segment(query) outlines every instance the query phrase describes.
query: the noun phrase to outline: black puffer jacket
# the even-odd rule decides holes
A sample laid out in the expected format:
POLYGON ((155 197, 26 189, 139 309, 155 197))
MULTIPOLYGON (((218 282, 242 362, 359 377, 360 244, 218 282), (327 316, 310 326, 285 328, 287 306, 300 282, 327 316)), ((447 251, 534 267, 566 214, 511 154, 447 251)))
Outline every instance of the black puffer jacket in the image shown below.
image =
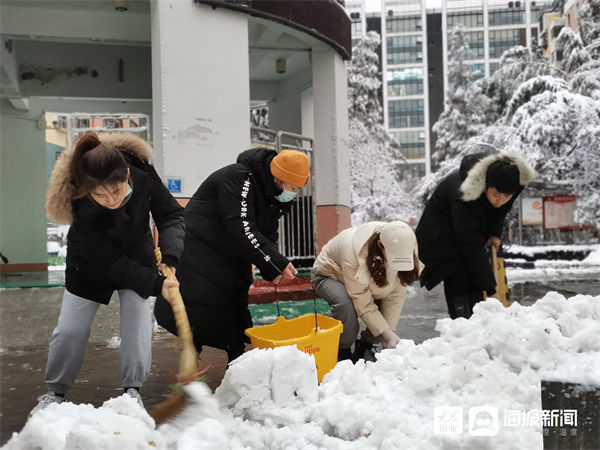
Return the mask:
MULTIPOLYGON (((265 279, 272 280, 289 264, 289 260, 277 250, 278 226, 279 218, 289 210, 291 203, 281 203, 273 197, 278 194, 269 166, 276 151, 260 148, 247 150, 239 155, 236 163, 216 171, 207 178, 192 197, 185 210, 186 235, 184 248, 177 273, 183 296, 194 333, 196 346, 205 345, 226 349, 243 341, 244 329, 252 325, 248 308, 248 290, 252 282, 251 264, 257 266, 265 279)), ((175 332, 174 323, 168 306, 164 301, 156 304, 155 312, 158 322, 170 331, 175 332)))
POLYGON ((164 277, 158 274, 154 260, 150 221, 150 212, 160 232, 160 244, 164 263, 176 266, 183 246, 184 228, 182 208, 166 189, 155 170, 148 162, 151 152, 150 146, 138 137, 124 133, 111 135, 98 135, 103 143, 120 148, 129 166, 133 189, 131 197, 123 207, 113 210, 102 207, 86 197, 71 201, 68 168, 72 155, 72 149, 64 151, 53 172, 47 199, 47 214, 55 223, 71 223, 67 239, 66 288, 70 293, 107 305, 114 290, 131 288, 143 298, 160 295, 164 277))
POLYGON ((533 169, 524 161, 517 157, 496 153, 478 153, 464 158, 459 169, 453 172, 442 181, 428 201, 416 231, 419 248, 419 257, 426 267, 421 275, 421 285, 431 289, 455 272, 459 266, 458 259, 466 266, 469 278, 478 291, 484 290, 490 295, 495 292, 495 282, 484 244, 490 236, 501 236, 504 218, 523 189, 535 176, 533 169), (499 159, 508 157, 519 167, 521 188, 506 204, 499 208, 492 207, 485 194, 485 175, 490 165, 499 159))
POLYGON ((236 163, 216 171, 203 182, 186 207, 185 218, 187 233, 180 271, 181 276, 188 273, 200 273, 209 278, 226 291, 247 290, 252 281, 250 269, 252 263, 257 266, 265 279, 272 280, 289 264, 288 259, 277 251, 278 227, 279 218, 290 208, 291 203, 281 203, 274 198, 276 188, 269 167, 275 151, 264 149, 250 149, 240 154, 236 163))

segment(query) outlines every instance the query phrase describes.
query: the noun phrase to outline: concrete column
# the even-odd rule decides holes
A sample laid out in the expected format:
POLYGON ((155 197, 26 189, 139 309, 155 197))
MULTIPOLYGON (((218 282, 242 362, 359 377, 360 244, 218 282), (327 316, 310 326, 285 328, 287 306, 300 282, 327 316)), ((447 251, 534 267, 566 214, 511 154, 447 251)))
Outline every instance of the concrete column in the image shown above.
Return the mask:
POLYGON ((190 2, 171 2, 152 0, 151 6, 152 36, 153 107, 154 127, 153 133, 157 167, 165 178, 171 177, 181 179, 181 193, 173 194, 177 197, 190 197, 206 177, 216 169, 235 162, 238 153, 250 147, 248 30, 247 15, 220 8, 215 8, 190 2))
POLYGON ((351 225, 349 162, 349 152, 348 145, 349 139, 347 101, 347 81, 346 68, 341 56, 333 50, 328 48, 313 48, 313 95, 315 166, 317 217, 317 243, 320 250, 330 238, 351 225))

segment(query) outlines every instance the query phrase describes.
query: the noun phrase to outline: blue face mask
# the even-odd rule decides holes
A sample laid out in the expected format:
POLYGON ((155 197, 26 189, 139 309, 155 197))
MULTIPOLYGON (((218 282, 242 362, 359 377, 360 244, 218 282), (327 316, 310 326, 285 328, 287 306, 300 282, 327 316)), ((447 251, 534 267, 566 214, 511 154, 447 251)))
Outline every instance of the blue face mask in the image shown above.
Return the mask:
POLYGON ((296 192, 292 192, 287 190, 284 188, 282 193, 274 197, 280 202, 284 203, 292 201, 295 197, 296 196, 296 192))

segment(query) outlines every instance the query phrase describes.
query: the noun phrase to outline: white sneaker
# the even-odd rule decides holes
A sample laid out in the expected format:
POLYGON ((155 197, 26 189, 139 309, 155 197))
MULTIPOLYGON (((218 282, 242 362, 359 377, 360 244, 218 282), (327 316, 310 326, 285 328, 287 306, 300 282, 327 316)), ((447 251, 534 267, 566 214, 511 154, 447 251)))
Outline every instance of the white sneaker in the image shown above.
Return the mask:
POLYGON ((138 390, 134 388, 128 388, 125 393, 131 397, 135 399, 140 406, 145 409, 143 401, 141 396, 138 390))
POLYGON ((66 401, 66 396, 57 396, 54 392, 50 391, 45 394, 37 398, 38 403, 30 412, 28 417, 33 416, 36 412, 45 408, 49 405, 53 403, 61 403, 66 401))

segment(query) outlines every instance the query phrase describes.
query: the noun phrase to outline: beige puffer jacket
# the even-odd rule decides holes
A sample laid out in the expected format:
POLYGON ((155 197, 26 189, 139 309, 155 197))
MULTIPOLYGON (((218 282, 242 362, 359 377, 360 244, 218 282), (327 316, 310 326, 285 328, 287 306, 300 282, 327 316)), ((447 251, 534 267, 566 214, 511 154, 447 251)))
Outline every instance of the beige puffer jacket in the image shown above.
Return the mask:
POLYGON ((358 315, 363 321, 375 337, 389 329, 395 331, 406 295, 406 287, 401 284, 396 272, 389 269, 387 274, 388 286, 378 287, 374 282, 368 270, 366 262, 368 251, 368 243, 373 233, 380 232, 385 222, 369 222, 362 225, 344 230, 328 242, 320 252, 313 266, 313 272, 317 275, 324 276, 342 282, 353 302, 358 315), (379 308, 374 300, 380 301, 379 308))

